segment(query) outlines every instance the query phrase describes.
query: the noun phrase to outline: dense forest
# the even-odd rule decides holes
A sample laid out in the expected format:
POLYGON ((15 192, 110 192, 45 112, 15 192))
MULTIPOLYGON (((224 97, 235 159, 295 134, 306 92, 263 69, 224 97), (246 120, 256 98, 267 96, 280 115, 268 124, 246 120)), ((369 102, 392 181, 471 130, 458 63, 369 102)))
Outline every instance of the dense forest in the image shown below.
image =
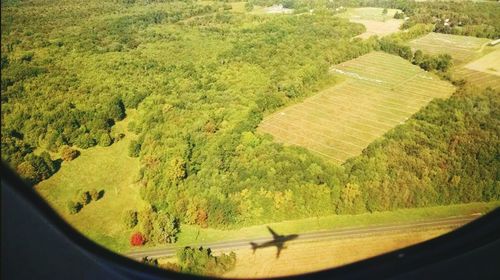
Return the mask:
MULTIPOLYGON (((432 31, 488 37, 498 36, 500 28, 487 9, 498 15, 498 7, 478 4, 412 3, 402 7, 407 2, 341 1, 337 5, 355 6, 374 5, 401 8, 409 18, 406 32, 383 38, 351 39, 365 30, 363 26, 335 16, 328 3, 317 2, 318 13, 271 17, 232 12, 229 4, 220 2, 170 1, 39 1, 39 6, 20 1, 2 1, 1 83, 2 121, 1 138, 2 158, 33 184, 49 177, 59 169, 60 161, 48 153, 72 153, 68 146, 82 148, 111 145, 122 136, 110 133, 114 124, 127 117, 127 110, 137 109, 137 118, 129 123, 127 132, 136 136, 128 151, 130 156, 139 158, 142 166, 136 177, 143 199, 151 204, 151 211, 138 218, 148 224, 148 238, 163 241, 173 235, 156 226, 156 220, 171 225, 183 223, 222 228, 336 213, 349 213, 500 199, 499 176, 500 118, 498 93, 488 89, 483 91, 466 84, 459 84, 459 90, 448 100, 435 100, 406 123, 395 128, 370 146, 360 155, 339 166, 300 147, 290 147, 274 142, 271 136, 256 133, 256 128, 265 114, 309 96, 323 87, 337 82, 327 73, 330 66, 376 50, 397 54, 427 70, 446 73, 451 63, 448 56, 434 57, 412 52, 404 42, 432 31), (454 12, 470 17, 470 21, 456 17, 462 23, 442 30, 437 19, 445 17, 455 21, 454 12)), ((126 224, 137 224, 137 213, 127 213, 126 224)), ((300 8, 309 2, 287 1, 286 6, 300 8)))

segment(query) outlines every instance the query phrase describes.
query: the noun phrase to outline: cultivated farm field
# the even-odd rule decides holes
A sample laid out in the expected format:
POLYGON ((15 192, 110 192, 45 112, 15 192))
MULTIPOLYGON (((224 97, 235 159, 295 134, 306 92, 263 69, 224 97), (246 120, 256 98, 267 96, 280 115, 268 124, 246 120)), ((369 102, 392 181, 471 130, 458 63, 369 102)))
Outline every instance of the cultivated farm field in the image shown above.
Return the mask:
POLYGON ((483 55, 482 51, 486 45, 490 41, 489 39, 465 36, 437 33, 429 33, 429 34, 414 40, 409 43, 413 51, 421 50, 425 53, 434 55, 441 54, 450 54, 454 60, 455 64, 459 64, 468 62, 483 55))
POLYGON ((351 157, 358 155, 370 143, 397 125, 402 123, 433 99, 438 98, 446 98, 452 94, 455 89, 452 85, 427 72, 399 57, 379 52, 374 52, 332 67, 330 72, 334 75, 345 78, 344 81, 309 98, 298 104, 292 105, 265 118, 259 127, 260 131, 273 135, 277 141, 287 144, 301 146, 336 162, 340 163, 351 157))

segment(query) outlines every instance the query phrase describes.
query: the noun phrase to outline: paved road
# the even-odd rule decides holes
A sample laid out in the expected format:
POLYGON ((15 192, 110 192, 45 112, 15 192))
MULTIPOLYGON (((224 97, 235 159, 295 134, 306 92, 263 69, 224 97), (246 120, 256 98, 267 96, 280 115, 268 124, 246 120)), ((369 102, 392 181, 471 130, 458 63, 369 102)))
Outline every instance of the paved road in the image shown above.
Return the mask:
MULTIPOLYGON (((403 224, 377 225, 354 228, 350 228, 327 230, 303 233, 296 239, 287 243, 294 243, 344 239, 358 238, 365 236, 382 235, 392 233, 411 231, 420 231, 443 228, 455 228, 467 223, 479 217, 480 213, 468 216, 461 216, 421 221, 403 224)), ((261 243, 271 240, 271 236, 260 238, 217 242, 204 244, 200 243, 192 244, 187 246, 196 247, 202 246, 211 248, 212 250, 219 249, 227 250, 227 251, 245 248, 251 249, 250 242, 261 243)), ((166 257, 175 255, 176 251, 179 247, 171 246, 170 247, 138 250, 132 251, 126 254, 129 258, 140 259, 145 256, 154 257, 166 257)))

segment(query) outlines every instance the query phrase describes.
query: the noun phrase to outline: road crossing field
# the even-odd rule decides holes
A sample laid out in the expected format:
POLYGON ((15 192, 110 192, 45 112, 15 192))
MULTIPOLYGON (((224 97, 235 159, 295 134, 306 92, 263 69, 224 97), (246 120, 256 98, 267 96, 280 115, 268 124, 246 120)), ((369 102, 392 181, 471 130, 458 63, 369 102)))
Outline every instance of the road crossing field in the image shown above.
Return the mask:
POLYGON ((331 68, 331 74, 346 77, 344 81, 309 98, 300 103, 287 107, 266 117, 259 127, 259 131, 273 135, 276 141, 291 145, 299 145, 340 164, 350 157, 358 155, 373 141, 394 127, 402 123, 428 103, 435 98, 447 98, 456 90, 450 83, 440 80, 437 76, 426 72, 397 56, 379 52, 373 52, 363 56, 335 66, 331 68))

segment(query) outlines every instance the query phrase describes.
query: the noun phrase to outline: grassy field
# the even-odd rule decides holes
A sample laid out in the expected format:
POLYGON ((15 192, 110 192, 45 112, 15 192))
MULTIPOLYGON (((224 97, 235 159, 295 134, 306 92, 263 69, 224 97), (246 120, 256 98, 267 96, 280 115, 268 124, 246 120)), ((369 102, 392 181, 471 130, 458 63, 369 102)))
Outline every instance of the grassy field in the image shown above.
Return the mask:
POLYGON ((403 21, 398 19, 392 19, 381 22, 382 21, 366 20, 357 20, 355 19, 350 21, 363 24, 366 28, 366 32, 363 33, 355 37, 364 39, 368 38, 372 36, 376 35, 380 37, 394 33, 398 31, 403 21))
MULTIPOLYGON (((276 257, 276 247, 258 249, 254 255, 250 248, 236 250, 237 258, 236 268, 223 276, 235 278, 270 277, 302 273, 335 267, 424 241, 449 232, 452 228, 418 230, 403 233, 394 231, 392 234, 365 236, 357 238, 337 240, 323 240, 307 242, 289 242, 278 260, 276 257)), ((353 215, 338 215, 289 221, 269 224, 275 231, 281 234, 300 234, 313 231, 332 229, 341 229, 383 224, 400 224, 426 220, 481 213, 486 213, 500 206, 500 201, 486 203, 482 202, 456 205, 409 209, 353 215)), ((207 243, 215 241, 249 239, 270 236, 265 224, 236 230, 227 230, 201 229, 197 227, 183 226, 178 245, 182 246, 197 243, 207 243)), ((175 257, 159 259, 159 263, 176 262, 175 257)), ((222 251, 214 250, 216 255, 222 251)))
POLYGON ((457 79, 464 79, 480 88, 485 88, 490 87, 496 90, 500 90, 500 77, 488 73, 472 70, 465 67, 459 67, 453 71, 453 76, 457 79))
POLYGON ((339 14, 339 16, 353 20, 354 19, 365 20, 384 21, 388 20, 393 19, 395 13, 399 11, 398 9, 388 9, 387 14, 383 14, 383 8, 367 7, 361 8, 349 8, 343 13, 339 14))
POLYGON ((272 134, 277 141, 287 144, 301 146, 338 163, 343 163, 346 159, 360 154, 367 145, 394 127, 402 123, 433 99, 438 98, 446 98, 452 94, 455 89, 452 85, 427 72, 399 57, 379 52, 374 52, 355 59, 332 67, 331 72, 335 75, 346 78, 346 80, 305 100, 301 103, 290 106, 266 117, 257 129, 261 132, 272 134))
POLYGON ((426 35, 410 42, 410 45, 414 51, 417 50, 421 50, 425 53, 432 54, 450 54, 453 58, 456 65, 468 62, 480 57, 484 54, 486 44, 491 41, 489 39, 455 35, 436 33, 430 33, 426 35))
POLYGON ((368 213, 355 215, 335 215, 320 217, 314 217, 255 226, 245 227, 240 229, 230 230, 221 230, 206 228, 204 229, 197 226, 182 225, 181 232, 176 246, 183 246, 192 244, 244 239, 266 237, 270 235, 266 226, 269 226, 277 232, 281 234, 298 234, 322 230, 347 228, 383 224, 396 224, 420 221, 430 219, 472 214, 479 213, 486 213, 500 206, 500 201, 486 203, 474 203, 411 209, 407 209, 383 212, 368 213))
MULTIPOLYGON (((81 156, 70 162, 63 162, 61 169, 53 176, 37 185, 36 189, 43 198, 70 224, 85 235, 96 242, 110 249, 117 251, 123 251, 128 249, 130 231, 125 229, 122 223, 122 214, 124 210, 141 208, 144 203, 140 198, 138 187, 133 184, 133 179, 139 168, 139 159, 128 157, 127 152, 129 142, 132 136, 127 132, 125 138, 109 147, 95 147, 81 151, 81 156), (88 190, 93 188, 105 191, 104 195, 99 201, 93 201, 84 207, 78 214, 69 215, 66 207, 68 200, 72 200, 78 190, 88 190)), ((128 116, 124 121, 118 122, 114 128, 115 132, 125 132, 125 127, 132 116, 128 116)))
POLYGON ((477 86, 483 88, 490 87, 494 89, 500 89, 500 46, 491 47, 486 44, 492 40, 481 38, 435 33, 430 33, 409 43, 414 51, 419 49, 428 54, 450 54, 453 58, 454 65, 451 71, 455 79, 465 79, 477 86))
POLYGON ((383 8, 378 8, 367 7, 363 8, 356 8, 348 9, 346 12, 339 14, 340 17, 347 18, 352 22, 363 24, 367 31, 356 37, 363 38, 368 38, 374 35, 383 36, 399 31, 399 28, 403 22, 403 20, 395 19, 393 18, 395 13, 399 10, 395 9, 388 9, 387 14, 383 14, 383 8))
POLYGON ((428 231, 401 233, 377 236, 339 240, 328 240, 316 242, 302 243, 289 243, 278 259, 275 257, 276 251, 276 247, 271 247, 260 249, 253 254, 251 249, 242 249, 235 252, 237 255, 237 261, 235 269, 225 274, 224 277, 233 278, 262 278, 273 277, 297 274, 322 270, 350 263, 425 241, 448 232, 451 229, 441 229, 428 231))
POLYGON ((500 48, 497 48, 496 50, 470 63, 464 66, 466 68, 471 70, 478 71, 498 76, 500 76, 500 48))

